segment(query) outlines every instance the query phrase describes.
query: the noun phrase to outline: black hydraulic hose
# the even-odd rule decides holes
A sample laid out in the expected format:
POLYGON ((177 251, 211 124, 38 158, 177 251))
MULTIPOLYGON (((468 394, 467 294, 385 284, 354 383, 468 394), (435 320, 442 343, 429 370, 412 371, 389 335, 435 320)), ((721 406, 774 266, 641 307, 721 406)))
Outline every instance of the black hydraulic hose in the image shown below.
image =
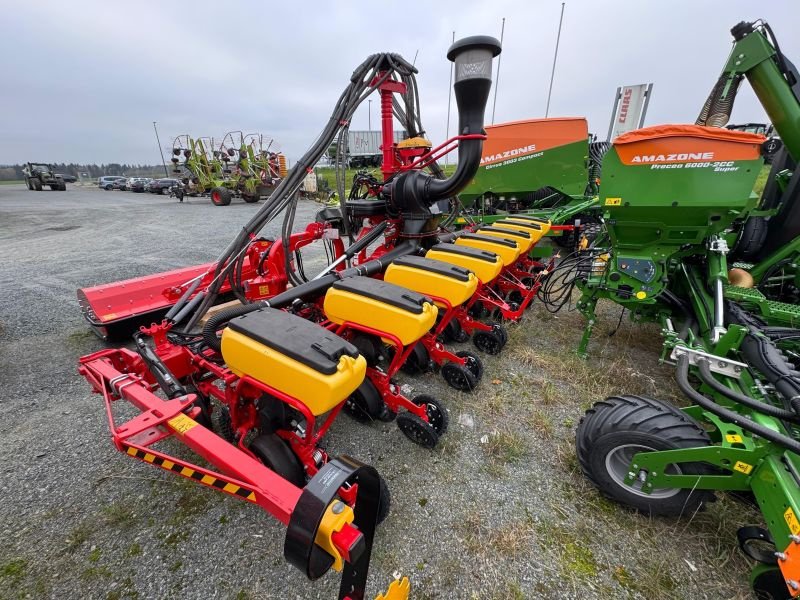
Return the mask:
POLYGON ((800 417, 792 411, 773 406, 767 403, 756 400, 727 387, 716 379, 712 373, 708 361, 703 360, 698 363, 700 379, 715 391, 733 401, 741 404, 759 412, 780 419, 789 421, 800 424, 800 417))
POLYGON ((787 363, 782 354, 771 340, 761 336, 755 335, 751 332, 747 334, 741 344, 740 350, 748 363, 765 375, 767 379, 788 402, 796 414, 800 415, 800 382, 797 378, 793 366, 787 363))
POLYGON ((739 427, 795 453, 800 455, 800 443, 789 437, 748 419, 739 413, 721 406, 697 391, 692 387, 688 380, 689 366, 689 356, 685 354, 678 358, 676 379, 679 387, 690 400, 702 408, 739 427))

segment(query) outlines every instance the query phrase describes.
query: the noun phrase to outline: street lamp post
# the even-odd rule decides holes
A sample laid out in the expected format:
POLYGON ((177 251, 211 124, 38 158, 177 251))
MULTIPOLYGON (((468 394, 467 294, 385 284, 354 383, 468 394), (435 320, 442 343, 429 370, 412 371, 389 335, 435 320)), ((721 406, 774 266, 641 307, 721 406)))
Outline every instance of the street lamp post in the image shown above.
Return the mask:
POLYGON ((169 177, 169 175, 165 160, 163 153, 163 148, 161 147, 157 129, 156 125, 156 121, 153 121, 153 124, 156 137, 158 146, 161 156, 165 172, 165 177, 169 177))

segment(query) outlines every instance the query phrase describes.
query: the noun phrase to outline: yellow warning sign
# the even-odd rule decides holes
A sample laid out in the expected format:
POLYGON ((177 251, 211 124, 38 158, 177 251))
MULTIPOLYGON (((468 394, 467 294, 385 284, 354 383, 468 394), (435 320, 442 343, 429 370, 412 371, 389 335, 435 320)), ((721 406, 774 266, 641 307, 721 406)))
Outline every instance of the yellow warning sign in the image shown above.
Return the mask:
POLYGON ((753 466, 747 463, 741 462, 742 461, 737 461, 734 466, 734 470, 748 475, 752 472, 753 466))
POLYGON ((733 444, 742 443, 743 441, 741 436, 737 434, 726 434, 726 438, 727 442, 733 444))
POLYGON ((607 197, 604 204, 607 206, 620 206, 622 201, 621 197, 607 197))
POLYGON ((182 413, 167 421, 168 425, 179 434, 182 435, 194 427, 198 425, 198 423, 186 415, 182 413))
POLYGON ((800 535, 800 524, 792 507, 788 507, 784 513, 784 517, 790 530, 793 535, 800 535))

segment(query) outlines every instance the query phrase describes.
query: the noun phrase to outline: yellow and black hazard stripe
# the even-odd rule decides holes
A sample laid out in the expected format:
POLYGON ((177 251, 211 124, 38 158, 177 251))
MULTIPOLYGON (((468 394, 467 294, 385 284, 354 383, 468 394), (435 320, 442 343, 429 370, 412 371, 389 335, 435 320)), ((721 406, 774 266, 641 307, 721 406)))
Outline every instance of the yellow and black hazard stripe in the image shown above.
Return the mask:
POLYGON ((131 446, 129 446, 126 451, 128 455, 143 461, 160 467, 166 470, 194 480, 208 486, 242 498, 248 501, 255 503, 256 499, 255 493, 251 490, 182 465, 131 446))

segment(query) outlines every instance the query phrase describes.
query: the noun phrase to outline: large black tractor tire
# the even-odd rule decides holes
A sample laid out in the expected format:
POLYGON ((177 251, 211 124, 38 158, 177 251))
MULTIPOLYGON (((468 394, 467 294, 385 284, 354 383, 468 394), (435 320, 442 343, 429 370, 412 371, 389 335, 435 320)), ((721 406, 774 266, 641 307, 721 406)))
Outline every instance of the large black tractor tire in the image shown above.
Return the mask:
POLYGON ((276 434, 263 434, 253 439, 248 448, 271 470, 296 486, 301 487, 305 486, 305 472, 302 464, 286 442, 276 434))
POLYGON ((28 190, 33 191, 33 188, 30 179, 25 178, 27 179, 25 179, 26 186, 28 190))
POLYGON ((33 189, 36 191, 42 191, 42 185, 41 181, 37 179, 33 179, 32 181, 33 189))
POLYGON ((230 205, 232 197, 230 190, 222 187, 216 187, 211 190, 210 197, 213 204, 217 206, 226 206, 230 205))
MULTIPOLYGON (((705 446, 711 443, 709 436, 697 422, 673 406, 648 397, 626 395, 610 397, 597 403, 585 413, 577 429, 576 440, 578 458, 582 472, 606 497, 643 513, 667 516, 692 515, 708 501, 713 500, 713 493, 702 490, 667 488, 654 489, 648 494, 641 490, 641 482, 632 487, 624 483, 632 457, 639 452, 650 450, 667 450, 705 446)), ((671 474, 709 474, 713 470, 700 462, 669 466, 671 474)))
POLYGON ((256 203, 260 200, 260 196, 258 194, 254 195, 244 195, 243 193, 242 198, 245 203, 256 203))
POLYGON ((756 258, 766 239, 768 231, 768 226, 766 218, 762 217, 752 217, 746 220, 734 247, 733 254, 736 259, 747 261, 756 258))

